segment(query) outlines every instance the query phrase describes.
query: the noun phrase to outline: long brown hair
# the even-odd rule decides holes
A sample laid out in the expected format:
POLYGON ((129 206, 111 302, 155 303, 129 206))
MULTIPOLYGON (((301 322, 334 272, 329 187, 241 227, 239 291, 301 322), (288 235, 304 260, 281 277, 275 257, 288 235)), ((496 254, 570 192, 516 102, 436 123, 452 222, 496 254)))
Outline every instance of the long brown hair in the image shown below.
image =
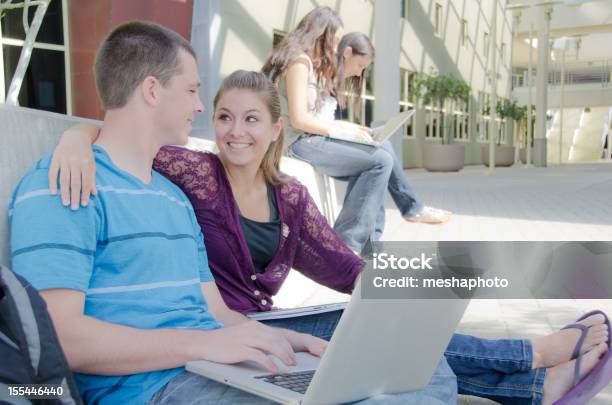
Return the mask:
POLYGON ((358 117, 360 112, 361 98, 361 92, 367 69, 364 69, 360 76, 345 78, 344 73, 344 52, 347 47, 351 47, 353 55, 366 56, 374 58, 375 54, 374 47, 370 40, 365 34, 358 32, 351 32, 343 36, 338 46, 338 51, 337 56, 338 60, 337 64, 338 68, 336 92, 336 97, 341 108, 346 108, 349 96, 354 102, 354 110, 358 117))
MULTIPOLYGON (((218 102, 225 92, 235 89, 239 89, 248 90, 258 94, 265 103, 272 118, 272 122, 277 123, 281 116, 280 98, 276 87, 268 77, 260 72, 237 70, 224 79, 214 99, 213 105, 215 110, 218 102)), ((277 140, 270 144, 261 162, 260 167, 267 183, 277 185, 287 183, 291 178, 280 171, 280 161, 283 154, 283 131, 281 127, 280 135, 277 140)))
MULTIPOLYGON (((318 82, 323 86, 323 97, 331 94, 335 85, 337 70, 337 61, 335 55, 335 33, 344 25, 338 15, 330 7, 317 7, 304 16, 295 29, 286 35, 282 42, 274 49, 262 68, 262 72, 268 76, 276 85, 288 68, 301 54, 305 53, 312 58, 314 71, 318 82)), ((316 105, 320 107, 322 99, 318 98, 316 105)))

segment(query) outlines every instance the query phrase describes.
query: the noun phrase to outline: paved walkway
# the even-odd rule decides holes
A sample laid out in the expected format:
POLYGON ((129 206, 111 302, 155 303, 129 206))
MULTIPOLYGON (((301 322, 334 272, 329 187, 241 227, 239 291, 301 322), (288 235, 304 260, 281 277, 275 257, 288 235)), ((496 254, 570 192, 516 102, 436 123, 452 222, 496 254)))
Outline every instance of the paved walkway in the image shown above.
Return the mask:
MULTIPOLYGON (((468 167, 458 173, 431 173, 421 170, 407 170, 407 175, 425 204, 454 211, 455 215, 449 223, 439 226, 408 223, 401 218, 389 196, 386 202, 388 222, 382 240, 418 240, 422 241, 441 240, 541 240, 550 241, 587 240, 612 240, 612 163, 586 164, 544 168, 524 167, 497 169, 491 174, 482 166, 468 167)), ((600 308, 612 314, 612 300, 476 300, 471 302, 462 320, 458 331, 489 338, 524 337, 550 333, 575 319, 581 314, 593 308, 600 308)), ((346 300, 346 296, 316 285, 295 272, 290 278, 286 287, 276 301, 279 306, 309 305, 346 300)), ((612 385, 591 403, 601 405, 612 403, 612 385)), ((343 196, 344 186, 338 183, 338 195, 343 196)), ((464 399, 464 403, 478 404, 482 401, 464 399)))

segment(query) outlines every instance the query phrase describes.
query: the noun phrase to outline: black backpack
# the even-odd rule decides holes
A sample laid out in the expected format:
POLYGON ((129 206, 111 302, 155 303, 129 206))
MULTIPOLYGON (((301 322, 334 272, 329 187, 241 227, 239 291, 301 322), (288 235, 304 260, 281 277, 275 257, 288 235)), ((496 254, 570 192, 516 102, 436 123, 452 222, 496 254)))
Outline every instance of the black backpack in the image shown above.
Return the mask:
POLYGON ((0 265, 0 403, 33 403, 77 405, 82 404, 66 359, 60 345, 44 301, 35 289, 23 278, 0 265), (16 389, 9 390, 10 385, 14 388, 16 384, 32 384, 32 385, 18 387, 25 390, 28 386, 27 396, 14 396, 16 389), (62 397, 49 398, 60 392, 62 397), (45 386, 50 388, 45 391, 45 386))

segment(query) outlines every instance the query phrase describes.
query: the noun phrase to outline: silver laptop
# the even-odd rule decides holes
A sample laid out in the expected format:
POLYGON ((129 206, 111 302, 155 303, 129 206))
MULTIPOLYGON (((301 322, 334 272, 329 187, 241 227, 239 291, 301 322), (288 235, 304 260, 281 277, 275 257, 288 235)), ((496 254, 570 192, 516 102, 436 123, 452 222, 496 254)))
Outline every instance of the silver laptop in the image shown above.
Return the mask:
POLYGON ((355 139, 349 136, 337 135, 330 135, 331 138, 342 140, 344 141, 362 144, 374 146, 380 146, 380 144, 390 138, 407 120, 411 118, 415 111, 414 109, 409 109, 398 114, 387 121, 384 125, 372 128, 372 140, 355 139))
POLYGON ((227 365, 202 360, 187 363, 186 370, 282 404, 297 404, 316 405, 350 402, 385 393, 396 393, 421 389, 427 385, 470 300, 441 299, 437 300, 362 300, 358 284, 323 357, 319 358, 305 353, 296 353, 298 366, 292 367, 285 366, 275 356, 270 356, 279 367, 279 373, 273 374, 255 363, 249 362, 227 365))

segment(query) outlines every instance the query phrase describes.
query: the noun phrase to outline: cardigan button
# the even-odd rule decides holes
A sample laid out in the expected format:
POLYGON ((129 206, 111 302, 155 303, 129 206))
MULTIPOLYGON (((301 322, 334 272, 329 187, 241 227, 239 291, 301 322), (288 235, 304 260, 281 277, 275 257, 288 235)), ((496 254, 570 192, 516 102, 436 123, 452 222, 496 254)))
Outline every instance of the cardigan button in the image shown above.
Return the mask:
POLYGON ((255 296, 259 296, 260 295, 260 291, 259 290, 255 290, 254 293, 255 296))
POLYGON ((261 304, 263 305, 267 305, 267 300, 263 299, 262 301, 261 299, 261 304))
POLYGON ((257 278, 258 277, 254 274, 250 276, 251 280, 255 281, 257 278))

